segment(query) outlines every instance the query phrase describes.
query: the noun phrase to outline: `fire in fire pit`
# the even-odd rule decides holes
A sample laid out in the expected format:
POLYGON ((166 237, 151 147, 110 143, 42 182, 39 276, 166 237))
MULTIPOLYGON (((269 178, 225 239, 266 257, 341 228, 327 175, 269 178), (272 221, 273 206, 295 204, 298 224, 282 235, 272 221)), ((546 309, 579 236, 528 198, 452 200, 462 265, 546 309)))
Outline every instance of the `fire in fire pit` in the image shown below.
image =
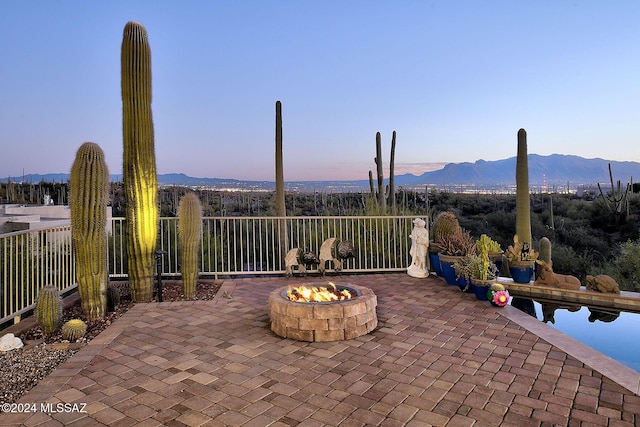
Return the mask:
POLYGON ((372 290, 363 286, 330 284, 329 286, 318 285, 318 286, 283 287, 273 290, 269 296, 268 310, 271 323, 271 329, 276 335, 287 338, 304 341, 335 341, 355 338, 370 332, 377 327, 377 317, 376 313, 377 299, 372 290), (321 300, 313 300, 297 299, 307 292, 301 288, 309 288, 331 295, 321 300), (291 295, 296 299, 291 299, 291 295))
POLYGON ((292 287, 287 291, 286 295, 289 300, 299 302, 328 302, 345 300, 353 297, 352 292, 345 288, 339 290, 334 283, 329 282, 327 287, 309 286, 304 286, 292 287))

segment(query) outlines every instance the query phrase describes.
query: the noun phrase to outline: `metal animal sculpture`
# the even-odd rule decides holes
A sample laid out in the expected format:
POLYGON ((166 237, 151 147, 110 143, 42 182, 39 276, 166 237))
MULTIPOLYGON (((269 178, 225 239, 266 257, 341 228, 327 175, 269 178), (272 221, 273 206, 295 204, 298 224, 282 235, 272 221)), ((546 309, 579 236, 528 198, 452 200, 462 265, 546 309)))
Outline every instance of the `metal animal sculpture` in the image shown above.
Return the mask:
POLYGON ((314 265, 316 265, 320 263, 319 259, 313 252, 305 251, 301 248, 294 248, 289 251, 285 257, 285 267, 286 265, 285 275, 290 278, 293 274, 293 269, 296 268, 300 275, 306 275, 307 269, 314 265))
POLYGON ((353 243, 348 241, 341 241, 335 238, 329 238, 322 243, 320 250, 320 263, 318 269, 324 276, 327 261, 333 261, 334 269, 337 273, 342 270, 342 261, 346 259, 355 257, 354 248, 353 243))

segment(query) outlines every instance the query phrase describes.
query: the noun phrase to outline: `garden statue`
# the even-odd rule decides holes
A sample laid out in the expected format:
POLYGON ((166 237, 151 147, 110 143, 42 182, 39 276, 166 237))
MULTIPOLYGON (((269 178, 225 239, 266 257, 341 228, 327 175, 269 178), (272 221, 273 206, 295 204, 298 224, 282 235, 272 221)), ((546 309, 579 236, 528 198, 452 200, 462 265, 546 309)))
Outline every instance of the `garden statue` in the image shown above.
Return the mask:
POLYGON ((599 275, 595 276, 587 275, 585 279, 586 283, 586 289, 589 290, 596 291, 604 293, 611 293, 620 294, 619 286, 615 280, 611 277, 607 275, 599 275))
POLYGON ((410 252, 412 259, 411 265, 407 269, 407 274, 413 277, 423 278, 428 276, 429 267, 427 264, 427 253, 429 241, 429 234, 426 228, 426 222, 419 218, 413 220, 414 227, 410 235, 412 242, 410 252))
POLYGON ((329 238, 322 243, 320 250, 320 261, 318 269, 324 276, 327 261, 332 261, 334 265, 334 270, 338 272, 342 270, 342 260, 355 257, 353 243, 348 241, 340 241, 335 238, 329 238))
POLYGON ((301 248, 294 248, 288 252, 285 258, 285 267, 286 265, 285 275, 290 278, 293 274, 293 268, 297 267, 298 272, 302 275, 306 274, 308 268, 312 265, 317 265, 321 262, 313 252, 305 251, 301 248))
POLYGON ((548 262, 540 260, 536 260, 536 262, 540 267, 539 276, 535 279, 534 285, 548 286, 568 290, 579 290, 581 285, 580 281, 577 277, 573 276, 554 273, 552 269, 552 261, 548 262))

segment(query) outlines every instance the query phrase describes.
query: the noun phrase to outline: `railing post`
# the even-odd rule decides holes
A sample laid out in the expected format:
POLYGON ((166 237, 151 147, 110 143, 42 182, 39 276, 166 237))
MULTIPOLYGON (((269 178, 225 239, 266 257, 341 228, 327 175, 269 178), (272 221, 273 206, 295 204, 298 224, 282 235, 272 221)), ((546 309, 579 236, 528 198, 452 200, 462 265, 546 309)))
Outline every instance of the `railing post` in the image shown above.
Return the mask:
POLYGON ((161 269, 163 257, 168 252, 160 249, 155 251, 156 266, 157 284, 157 294, 158 302, 163 302, 163 295, 162 297, 163 289, 161 277, 162 269, 161 269))

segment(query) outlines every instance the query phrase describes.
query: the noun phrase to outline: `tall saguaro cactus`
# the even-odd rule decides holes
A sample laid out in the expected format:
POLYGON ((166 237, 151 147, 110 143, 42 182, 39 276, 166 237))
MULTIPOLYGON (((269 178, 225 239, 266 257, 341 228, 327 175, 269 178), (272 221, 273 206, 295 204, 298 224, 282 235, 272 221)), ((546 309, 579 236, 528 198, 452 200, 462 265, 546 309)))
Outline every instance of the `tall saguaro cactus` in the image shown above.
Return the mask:
POLYGON ((69 198, 71 213, 71 232, 76 262, 76 273, 81 304, 84 314, 90 319, 99 319, 104 317, 106 309, 106 290, 109 280, 108 276, 107 221, 107 207, 109 199, 109 173, 106 165, 104 153, 98 144, 86 141, 78 150, 70 173, 70 194, 69 198))
POLYGON ((152 98, 151 75, 151 55, 147 32, 143 25, 137 22, 128 22, 124 29, 121 53, 121 83, 123 107, 123 139, 124 151, 123 172, 126 206, 126 243, 128 262, 128 273, 133 301, 139 302, 150 301, 152 292, 154 265, 154 252, 156 245, 159 216, 157 201, 157 178, 154 145, 154 132, 151 105, 152 98))
MULTIPOLYGON (((288 238, 285 219, 286 213, 284 186, 283 161, 283 142, 282 119, 282 109, 281 102, 277 100, 276 105, 275 136, 275 146, 276 200, 276 216, 280 218, 278 221, 278 233, 280 249, 282 253, 286 253, 288 244, 287 245, 288 238)), ((284 266, 284 257, 281 257, 281 262, 284 266)))
POLYGON ((181 262, 181 267, 183 283, 183 290, 185 299, 192 299, 195 297, 198 272, 198 251, 200 243, 202 239, 202 207, 199 199, 196 194, 191 192, 186 194, 181 198, 178 209, 178 228, 180 240, 181 262))
POLYGON ((531 232, 530 207, 529 178, 528 171, 527 135, 525 129, 519 129, 517 136, 516 180, 517 187, 516 190, 516 232, 520 242, 527 243, 530 247, 532 239, 531 232))
POLYGON ((377 181, 377 193, 374 192, 373 174, 369 170, 369 179, 372 196, 377 202, 380 214, 385 214, 388 202, 394 210, 396 205, 395 200, 395 187, 394 168, 395 158, 396 132, 393 131, 391 147, 390 162, 390 172, 389 185, 387 189, 385 189, 384 180, 381 136, 380 132, 376 132, 376 156, 373 161, 376 163, 377 181))
POLYGON ((286 216, 285 198, 284 191, 283 157, 283 143, 282 120, 282 111, 281 102, 277 100, 276 105, 275 141, 275 161, 276 175, 275 179, 276 183, 276 216, 281 217, 286 216))

